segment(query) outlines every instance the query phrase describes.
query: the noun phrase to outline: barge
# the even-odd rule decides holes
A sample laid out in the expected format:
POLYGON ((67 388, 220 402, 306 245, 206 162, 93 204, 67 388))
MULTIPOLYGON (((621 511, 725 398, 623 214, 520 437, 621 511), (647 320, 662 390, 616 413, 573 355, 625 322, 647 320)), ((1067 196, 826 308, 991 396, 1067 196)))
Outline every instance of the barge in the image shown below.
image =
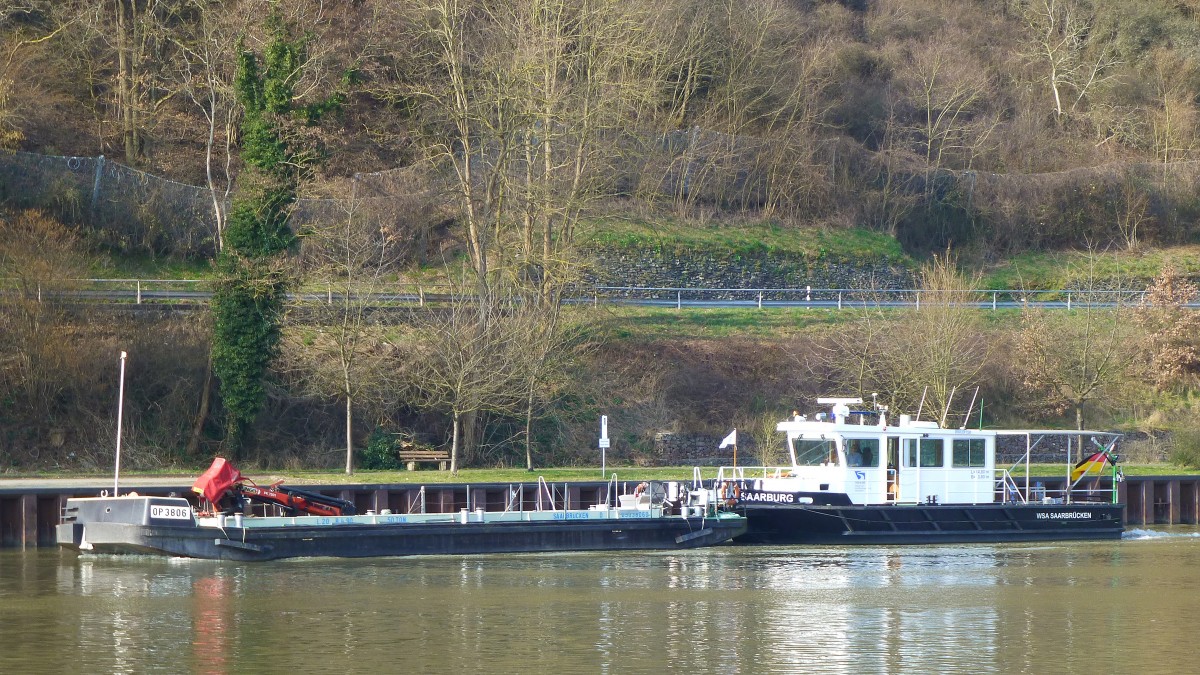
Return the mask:
MULTIPOLYGON (((615 495, 615 477, 606 502, 585 508, 524 510, 515 487, 508 510, 462 509, 454 513, 355 513, 350 503, 276 485, 260 488, 215 463, 193 489, 202 497, 196 504, 183 497, 139 496, 135 494, 68 499, 57 533, 59 547, 73 551, 112 554, 145 554, 221 560, 254 561, 313 556, 350 558, 387 556, 666 549, 683 549, 725 543, 746 530, 746 518, 723 509, 703 486, 687 489, 677 483, 641 483, 632 495, 615 495), (271 504, 278 515, 246 515, 246 500, 271 504), (218 480, 204 482, 215 471, 218 480)), ((552 488, 540 480, 538 488, 552 497, 552 488)))
POLYGON ((850 406, 862 404, 861 398, 822 398, 817 401, 832 408, 811 418, 797 413, 776 426, 787 438, 788 465, 769 467, 722 466, 712 486, 722 500, 748 520, 748 529, 734 542, 762 544, 913 544, 1115 539, 1123 534, 1123 505, 1118 502, 1117 484, 1123 478, 1116 466, 1117 433, 1072 430, 992 430, 943 427, 940 422, 915 420, 904 414, 892 425, 885 409, 851 410, 850 406), (1055 436, 1090 443, 1086 458, 1072 465, 1067 442, 1063 489, 1044 490, 1029 470, 1033 450, 1055 436), (1010 467, 997 466, 997 439, 1025 443, 1025 454, 1010 467))

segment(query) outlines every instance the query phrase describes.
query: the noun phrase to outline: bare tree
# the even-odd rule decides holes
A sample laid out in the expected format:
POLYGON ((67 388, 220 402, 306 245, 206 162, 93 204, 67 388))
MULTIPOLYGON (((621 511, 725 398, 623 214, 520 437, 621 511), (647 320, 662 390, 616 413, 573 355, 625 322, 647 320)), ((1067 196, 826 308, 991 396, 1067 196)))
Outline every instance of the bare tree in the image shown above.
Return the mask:
POLYGON ((1200 315, 1186 306, 1196 301, 1199 292, 1196 285, 1182 276, 1172 266, 1163 270, 1154 281, 1136 312, 1137 323, 1146 333, 1146 348, 1140 351, 1148 362, 1147 366, 1154 385, 1161 390, 1187 383, 1200 372, 1200 315))
MULTIPOLYGON (((1083 302, 1075 301, 1071 312, 1029 308, 1023 311, 1014 364, 1030 394, 1029 400, 1039 413, 1073 413, 1076 429, 1083 429, 1088 405, 1119 394, 1119 389, 1127 384, 1127 375, 1132 362, 1131 353, 1132 325, 1122 317, 1124 309, 1122 295, 1114 292, 1116 307, 1094 300, 1094 294, 1085 294, 1083 302)), ((1084 276, 1086 290, 1100 290, 1092 256, 1084 276)), ((1082 459, 1082 439, 1078 440, 1076 457, 1082 459)))
POLYGON ((1111 41, 1096 31, 1094 18, 1089 6, 1080 0, 1025 0, 1020 8, 1027 27, 1028 56, 1041 70, 1052 95, 1056 118, 1061 120, 1067 113, 1078 109, 1095 87, 1111 78, 1120 62, 1113 54, 1111 41))
POLYGON ((106 5, 110 15, 107 29, 101 33, 110 46, 114 69, 115 87, 114 109, 118 123, 125 162, 132 165, 139 164, 146 151, 146 141, 162 120, 164 110, 174 95, 174 90, 167 85, 169 77, 164 71, 172 60, 174 46, 171 36, 177 24, 186 21, 177 4, 166 0, 107 0, 96 5, 106 5))
POLYGON ((234 143, 240 112, 234 91, 233 82, 237 53, 238 36, 250 22, 249 17, 237 12, 238 3, 215 4, 201 0, 186 0, 194 19, 172 35, 180 55, 177 75, 181 92, 200 112, 206 123, 206 135, 204 145, 205 182, 210 194, 213 210, 214 239, 218 253, 222 247, 227 205, 233 188, 234 143))
POLYGON ((462 462, 460 442, 465 421, 482 411, 518 412, 525 400, 521 393, 525 373, 510 351, 512 344, 522 344, 522 323, 508 320, 512 298, 499 294, 494 284, 488 287, 489 298, 481 298, 456 283, 449 301, 427 311, 414 313, 413 326, 416 342, 411 360, 416 362, 412 379, 426 406, 448 410, 451 420, 451 472, 456 474, 462 462))
POLYGON ((649 111, 659 83, 653 55, 663 48, 652 38, 646 18, 654 9, 606 0, 531 0, 502 4, 465 0, 410 0, 383 6, 379 11, 389 24, 401 27, 402 38, 384 48, 393 57, 395 87, 379 86, 378 95, 409 102, 419 119, 417 142, 424 154, 442 162, 453 185, 464 238, 481 297, 487 297, 485 286, 501 276, 516 275, 541 286, 544 298, 551 301, 554 289, 574 279, 571 250, 576 226, 586 205, 611 191, 612 180, 607 169, 619 154, 619 138, 638 111, 649 111))
POLYGON ((523 301, 512 305, 507 320, 514 323, 514 330, 509 331, 514 341, 507 347, 508 357, 514 361, 524 397, 524 429, 525 463, 528 470, 534 469, 533 443, 533 426, 536 419, 569 385, 568 375, 569 367, 590 352, 594 345, 583 325, 564 316, 562 306, 556 302, 542 302, 538 297, 528 297, 523 301))
POLYGON ((857 320, 835 333, 825 358, 835 363, 845 387, 866 397, 875 392, 894 410, 916 411, 923 398, 927 410, 945 411, 952 405, 954 393, 975 383, 990 355, 990 346, 984 335, 982 316, 971 304, 978 301, 977 279, 964 278, 956 269, 953 257, 948 253, 935 258, 922 269, 918 308, 896 311, 884 308, 864 309, 857 320))
POLYGON ((956 166, 968 170, 980 148, 985 145, 995 122, 983 115, 988 95, 994 91, 987 73, 970 55, 941 40, 933 40, 915 45, 908 58, 909 94, 918 113, 918 124, 912 130, 919 141, 919 147, 928 168, 942 168, 952 157, 956 166))
POLYGON ((345 472, 350 475, 354 469, 354 416, 356 410, 382 398, 386 382, 386 339, 380 324, 373 316, 383 311, 376 296, 384 286, 391 245, 388 233, 371 220, 358 215, 358 201, 352 197, 342 202, 345 210, 338 221, 306 231, 304 235, 304 256, 309 266, 304 275, 310 286, 325 286, 326 302, 322 304, 307 303, 291 309, 284 333, 289 368, 301 371, 299 383, 313 394, 339 400, 344 408, 345 454, 345 472), (296 314, 303 315, 303 321, 296 321, 296 314))
POLYGON ((1143 239, 1145 226, 1152 223, 1154 219, 1152 215, 1148 213, 1149 199, 1146 191, 1142 185, 1137 184, 1132 176, 1126 176, 1121 185, 1120 199, 1115 216, 1115 222, 1120 239, 1128 251, 1136 250, 1141 244, 1143 239))
POLYGON ((1154 87, 1154 106, 1149 110, 1152 144, 1156 158, 1162 164, 1163 180, 1167 179, 1170 164, 1190 158, 1200 137, 1200 108, 1196 103, 1192 84, 1200 70, 1194 61, 1172 51, 1160 50, 1154 54, 1152 80, 1154 87))
POLYGON ((40 212, 26 211, 10 216, 0 214, 0 277, 8 288, 0 296, 0 336, 6 347, 0 359, 0 379, 6 388, 23 394, 19 398, 44 414, 53 414, 57 392, 63 390, 71 376, 68 364, 63 359, 70 340, 69 332, 63 329, 67 322, 63 307, 64 292, 73 289, 86 266, 82 241, 72 230, 40 212))

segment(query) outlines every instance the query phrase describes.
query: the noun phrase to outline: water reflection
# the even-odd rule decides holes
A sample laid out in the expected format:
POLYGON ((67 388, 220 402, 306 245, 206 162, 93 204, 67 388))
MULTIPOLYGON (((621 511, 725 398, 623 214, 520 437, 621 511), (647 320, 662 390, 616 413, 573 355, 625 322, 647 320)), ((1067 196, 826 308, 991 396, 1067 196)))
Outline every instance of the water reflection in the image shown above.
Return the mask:
POLYGON ((1191 624, 1200 583, 1200 539, 1185 531, 1174 537, 1134 536, 1119 542, 1042 545, 837 548, 728 547, 687 552, 439 557, 350 561, 312 559, 256 564, 60 555, 56 552, 0 553, 0 672, 60 671, 141 672, 164 670, 217 673, 251 670, 326 672, 378 670, 537 672, 564 671, 828 672, 839 673, 975 672, 1089 671, 1101 663, 1101 670, 1190 671, 1191 624))
POLYGON ((191 635, 191 671, 208 675, 215 675, 232 671, 234 663, 231 659, 232 637, 235 626, 235 619, 232 609, 233 583, 228 577, 214 575, 194 578, 192 596, 193 614, 196 618, 191 635))

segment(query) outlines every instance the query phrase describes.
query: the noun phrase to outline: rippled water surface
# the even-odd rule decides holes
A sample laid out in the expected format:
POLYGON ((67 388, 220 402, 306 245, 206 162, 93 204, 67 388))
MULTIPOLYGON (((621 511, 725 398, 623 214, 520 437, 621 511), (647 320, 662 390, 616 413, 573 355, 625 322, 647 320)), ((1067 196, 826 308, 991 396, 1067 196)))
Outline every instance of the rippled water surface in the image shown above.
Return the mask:
POLYGON ((50 550, 0 553, 0 673, 51 672, 474 672, 969 673, 1194 673, 1196 628, 1200 613, 1200 537, 1194 529, 1131 532, 1117 542, 897 547, 724 547, 683 552, 435 557, 357 560, 310 559, 248 564, 152 558, 77 556, 50 550))

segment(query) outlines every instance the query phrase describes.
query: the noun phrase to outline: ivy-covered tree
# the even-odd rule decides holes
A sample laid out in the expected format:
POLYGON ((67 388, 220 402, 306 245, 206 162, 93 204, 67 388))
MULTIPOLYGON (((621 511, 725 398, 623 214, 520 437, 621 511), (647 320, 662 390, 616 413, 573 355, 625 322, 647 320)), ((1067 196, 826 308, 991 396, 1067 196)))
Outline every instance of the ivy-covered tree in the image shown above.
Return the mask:
POLYGON ((245 448, 248 433, 265 400, 264 375, 278 348, 283 305, 289 282, 284 258, 296 240, 288 221, 304 166, 311 154, 288 140, 287 128, 291 121, 312 122, 311 110, 293 107, 294 88, 305 62, 304 40, 293 38, 287 25, 277 16, 271 16, 267 26, 272 37, 262 58, 244 48, 240 50, 235 86, 237 98, 245 113, 241 125, 241 155, 246 167, 239 178, 217 263, 218 281, 214 296, 213 368, 226 414, 227 444, 237 455, 245 448))

